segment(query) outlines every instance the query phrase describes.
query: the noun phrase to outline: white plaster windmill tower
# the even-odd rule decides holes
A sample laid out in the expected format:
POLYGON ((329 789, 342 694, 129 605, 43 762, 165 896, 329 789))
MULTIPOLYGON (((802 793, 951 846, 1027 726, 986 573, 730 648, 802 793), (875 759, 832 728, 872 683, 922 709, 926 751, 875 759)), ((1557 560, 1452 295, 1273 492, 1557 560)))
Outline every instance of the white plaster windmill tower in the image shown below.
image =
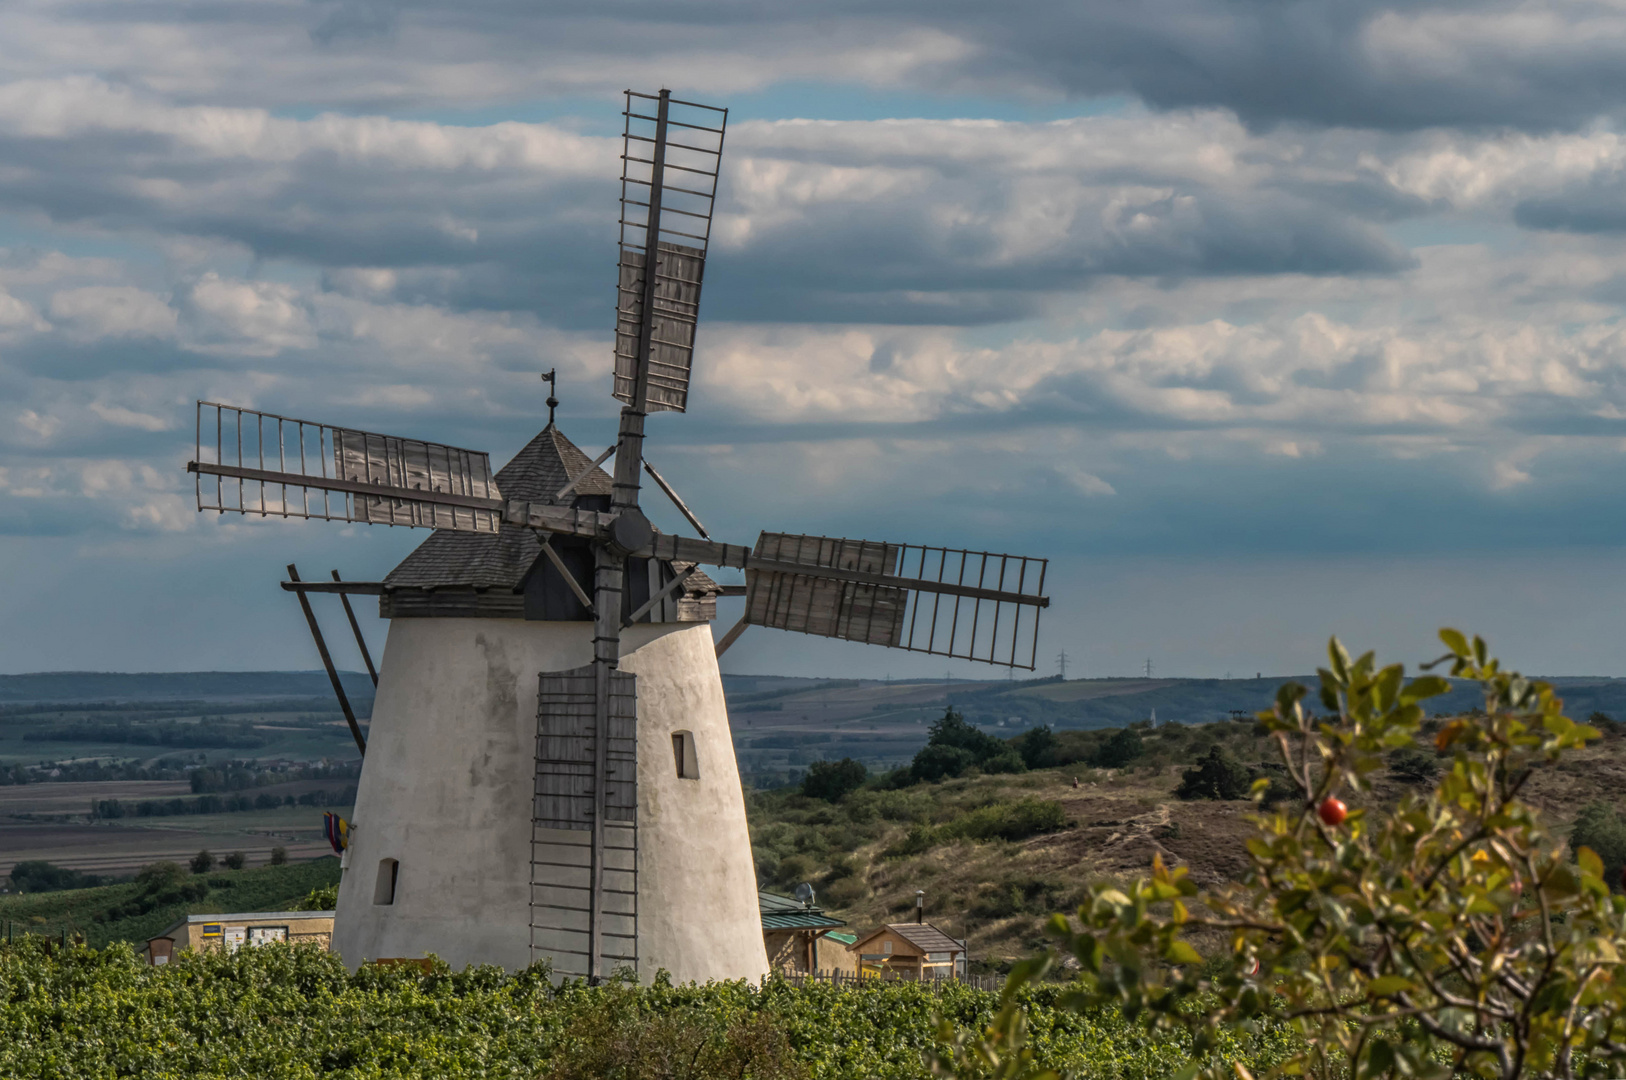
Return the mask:
POLYGON ((624 404, 617 444, 591 460, 550 424, 493 477, 486 454, 200 402, 195 471, 200 509, 434 528, 435 533, 380 582, 284 582, 304 604, 324 660, 334 672, 305 596, 308 592, 375 593, 390 624, 367 740, 351 721, 365 758, 334 940, 345 961, 436 954, 454 964, 489 962, 515 968, 546 958, 562 973, 599 977, 627 965, 646 978, 663 968, 679 981, 759 976, 766 968, 750 843, 716 658, 751 624, 1032 670, 1046 560, 932 547, 763 532, 751 548, 714 541, 642 453, 648 413, 683 412, 727 111, 669 98, 627 93, 614 392, 624 404), (647 471, 702 538, 657 533, 639 508, 641 474, 647 471), (745 617, 715 644, 710 627, 717 595, 737 591, 746 597, 745 617), (745 587, 718 587, 698 565, 743 570, 745 587), (598 467, 614 453, 613 477, 598 467))

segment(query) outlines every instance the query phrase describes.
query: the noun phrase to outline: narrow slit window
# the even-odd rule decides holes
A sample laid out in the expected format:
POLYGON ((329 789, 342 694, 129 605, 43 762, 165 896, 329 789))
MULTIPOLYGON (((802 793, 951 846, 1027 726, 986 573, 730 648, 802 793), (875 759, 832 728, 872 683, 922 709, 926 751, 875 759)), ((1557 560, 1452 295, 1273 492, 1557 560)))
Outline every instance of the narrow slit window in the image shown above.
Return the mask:
POLYGON ((672 743, 677 777, 681 779, 699 779, 699 772, 696 748, 693 733, 686 731, 672 732, 672 743))
POLYGON ((390 905, 394 904, 399 862, 391 857, 380 860, 375 886, 374 905, 390 905))

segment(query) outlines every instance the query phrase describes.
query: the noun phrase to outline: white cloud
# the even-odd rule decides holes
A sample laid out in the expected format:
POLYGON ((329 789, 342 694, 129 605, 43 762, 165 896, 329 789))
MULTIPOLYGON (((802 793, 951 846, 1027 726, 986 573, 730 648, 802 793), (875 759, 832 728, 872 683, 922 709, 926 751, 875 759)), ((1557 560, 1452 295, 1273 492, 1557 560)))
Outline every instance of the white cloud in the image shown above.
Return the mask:
POLYGON ((1117 495, 1113 486, 1099 477, 1071 463, 1057 466, 1056 472, 1068 485, 1081 494, 1088 497, 1117 495))
POLYGON ((93 402, 88 407, 90 411, 107 423, 152 432, 170 430, 174 425, 166 419, 119 406, 93 402))
POLYGON ((226 279, 211 271, 192 284, 180 299, 184 341, 188 348, 231 356, 270 357, 289 349, 309 349, 316 341, 305 300, 294 287, 271 282, 226 279))
POLYGON ((52 294, 48 308, 51 318, 64 326, 73 337, 84 339, 107 337, 142 337, 165 338, 174 336, 178 316, 163 297, 132 286, 109 286, 103 285, 62 290, 52 294))

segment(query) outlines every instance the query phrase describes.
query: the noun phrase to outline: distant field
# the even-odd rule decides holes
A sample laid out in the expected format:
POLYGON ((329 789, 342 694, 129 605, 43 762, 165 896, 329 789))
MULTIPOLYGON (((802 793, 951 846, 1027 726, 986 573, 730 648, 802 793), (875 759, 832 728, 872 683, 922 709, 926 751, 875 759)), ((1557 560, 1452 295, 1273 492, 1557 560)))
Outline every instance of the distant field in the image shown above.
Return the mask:
POLYGON ((69 813, 84 815, 93 800, 115 799, 130 801, 149 799, 163 799, 191 795, 191 785, 185 781, 111 781, 107 782, 73 782, 28 784, 0 786, 0 819, 20 813, 39 814, 58 814, 69 813))
POLYGON ((329 846, 318 838, 287 839, 275 836, 208 830, 130 828, 108 825, 0 824, 0 874, 7 874, 16 862, 36 859, 82 871, 117 875, 132 874, 152 862, 166 860, 184 862, 203 848, 219 854, 242 850, 251 866, 267 864, 272 847, 283 846, 294 861, 332 854, 329 846))

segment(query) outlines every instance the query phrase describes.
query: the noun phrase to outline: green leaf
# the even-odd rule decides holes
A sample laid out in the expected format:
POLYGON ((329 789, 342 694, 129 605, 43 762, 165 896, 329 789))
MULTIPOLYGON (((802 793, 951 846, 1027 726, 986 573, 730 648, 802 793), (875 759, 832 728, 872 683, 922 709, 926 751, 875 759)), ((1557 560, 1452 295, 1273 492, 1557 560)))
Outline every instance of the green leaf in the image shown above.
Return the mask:
POLYGON ((1447 679, 1433 675, 1425 675, 1412 680, 1407 686, 1405 695, 1414 701, 1421 700, 1447 693, 1452 689, 1451 684, 1447 679))
POLYGON ((1604 872, 1603 863, 1599 856, 1588 847, 1580 846, 1576 852, 1576 858, 1579 865, 1585 874, 1594 877, 1601 877, 1604 872))
POLYGON ((1441 628, 1438 634, 1440 640, 1455 654, 1460 657, 1466 657, 1470 651, 1467 639, 1461 632, 1451 628, 1441 628))
POLYGON ((1164 959, 1171 963, 1184 964, 1203 964, 1203 957, 1189 944, 1178 939, 1171 941, 1166 949, 1164 959))
POLYGON ((1371 981, 1366 988, 1368 996, 1375 997, 1388 997, 1416 989, 1416 984, 1409 979, 1399 975, 1385 975, 1371 981))

